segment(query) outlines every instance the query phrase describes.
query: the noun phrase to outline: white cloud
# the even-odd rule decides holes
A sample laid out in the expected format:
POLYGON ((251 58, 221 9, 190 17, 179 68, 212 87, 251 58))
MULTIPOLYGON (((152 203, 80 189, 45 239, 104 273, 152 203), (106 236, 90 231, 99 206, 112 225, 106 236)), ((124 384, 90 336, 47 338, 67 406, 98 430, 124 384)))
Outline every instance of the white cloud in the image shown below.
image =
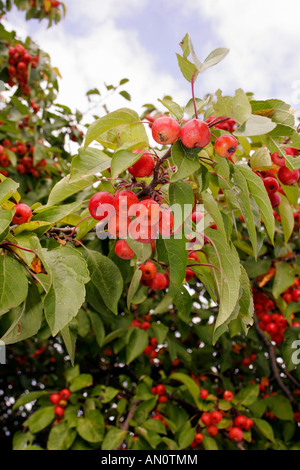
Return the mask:
POLYGON ((185 7, 193 16, 197 15, 201 20, 205 19, 210 26, 210 33, 204 46, 209 47, 209 43, 218 41, 220 46, 230 47, 230 53, 223 62, 204 76, 204 85, 211 87, 212 91, 218 88, 229 90, 240 87, 247 91, 251 91, 261 99, 273 97, 284 99, 294 107, 300 108, 299 89, 300 70, 299 61, 299 24, 300 4, 298 0, 291 0, 285 3, 279 0, 252 0, 248 2, 239 0, 185 0, 185 7))

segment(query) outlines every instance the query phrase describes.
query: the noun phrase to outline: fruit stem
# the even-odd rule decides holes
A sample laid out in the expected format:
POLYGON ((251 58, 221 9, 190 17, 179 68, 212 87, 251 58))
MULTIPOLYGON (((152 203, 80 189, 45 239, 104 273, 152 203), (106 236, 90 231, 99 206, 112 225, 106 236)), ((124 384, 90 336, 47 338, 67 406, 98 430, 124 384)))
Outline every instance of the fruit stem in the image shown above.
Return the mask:
POLYGON ((195 96, 194 85, 195 81, 195 77, 196 71, 195 71, 192 77, 191 82, 192 95, 193 105, 194 103, 195 118, 198 119, 198 114, 196 101, 195 96))

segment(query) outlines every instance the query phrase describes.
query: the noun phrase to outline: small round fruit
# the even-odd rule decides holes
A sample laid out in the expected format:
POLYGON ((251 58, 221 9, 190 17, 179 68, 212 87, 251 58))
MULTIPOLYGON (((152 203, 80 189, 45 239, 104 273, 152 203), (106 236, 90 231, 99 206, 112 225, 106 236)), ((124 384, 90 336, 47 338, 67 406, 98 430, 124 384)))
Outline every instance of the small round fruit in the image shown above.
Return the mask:
POLYGON ((145 152, 142 150, 134 150, 133 153, 140 153, 144 152, 140 159, 130 167, 128 169, 129 172, 132 176, 137 177, 149 177, 152 175, 154 168, 155 165, 154 160, 152 156, 149 152, 145 152))
POLYGON ((165 395, 161 395, 160 397, 159 395, 158 402, 159 403, 167 403, 168 401, 168 397, 165 395))
POLYGON ((59 417, 63 417, 65 412, 65 408, 59 405, 57 405, 56 407, 55 405, 54 411, 56 416, 59 417))
POLYGON ((240 415, 236 417, 234 421, 235 426, 241 428, 245 428, 245 427, 247 423, 247 417, 243 416, 244 415, 240 415))
POLYGON ((159 233, 164 237, 168 237, 171 236, 173 227, 174 225, 174 219, 172 211, 169 209, 167 209, 160 212, 160 216, 158 228, 159 233))
POLYGON ((152 280, 150 284, 151 289, 156 291, 157 290, 162 290, 166 288, 168 284, 168 282, 166 276, 162 273, 156 273, 152 280))
POLYGON ((134 192, 129 190, 123 190, 116 194, 114 198, 114 205, 115 209, 117 212, 121 217, 125 217, 129 216, 129 209, 131 206, 139 204, 139 202, 138 198, 134 192))
POLYGON ((188 268, 186 270, 185 278, 187 282, 191 280, 194 276, 194 271, 192 269, 188 268))
POLYGON ((14 208, 16 211, 13 217, 12 222, 15 224, 20 225, 28 222, 32 216, 32 212, 29 206, 25 204, 17 204, 14 208))
POLYGON ((130 248, 128 244, 124 239, 121 239, 117 241, 115 245, 115 252, 118 257, 125 260, 131 260, 135 255, 134 251, 130 248))
POLYGON ((232 392, 228 390, 224 391, 223 395, 223 399, 230 402, 231 401, 233 400, 234 396, 232 392))
POLYGON ((199 119, 192 119, 182 126, 180 133, 180 139, 184 146, 191 149, 196 147, 202 148, 209 144, 211 137, 211 133, 209 128, 207 124, 203 121, 199 119))
POLYGON ((228 433, 229 439, 237 442, 241 442, 243 439, 243 431, 238 427, 232 427, 228 433))
POLYGON ((129 227, 129 231, 131 238, 142 243, 150 244, 154 240, 156 239, 157 235, 157 231, 156 226, 152 225, 147 226, 140 223, 139 218, 132 221, 129 227))
POLYGON ((281 201, 281 197, 279 193, 277 192, 273 193, 269 193, 269 198, 273 209, 274 209, 280 205, 281 201))
POLYGON ((200 393, 199 395, 202 400, 206 400, 206 397, 207 399, 209 393, 208 390, 204 389, 202 389, 201 388, 200 393))
POLYGON ((156 386, 156 393, 159 395, 164 395, 166 391, 165 388, 166 387, 162 384, 160 384, 156 386))
POLYGON ((203 440, 203 434, 201 433, 196 433, 195 437, 194 438, 194 442, 195 440, 196 444, 201 444, 203 440))
POLYGON ((178 139, 180 132, 180 126, 178 122, 174 119, 170 117, 166 116, 162 116, 154 121, 152 128, 152 135, 154 140, 158 143, 163 145, 167 145, 172 144, 178 139))
POLYGON ((205 426, 209 426, 211 423, 211 417, 210 413, 206 412, 203 412, 201 416, 201 420, 202 422, 205 426))
POLYGON ((213 411, 211 414, 211 422, 212 424, 216 424, 220 422, 222 420, 222 416, 223 417, 221 412, 219 411, 213 411))
POLYGON ((294 185, 298 180, 300 175, 300 171, 298 170, 290 170, 286 167, 281 167, 278 172, 278 178, 281 183, 285 185, 294 185))
POLYGON ((69 389, 65 388, 60 391, 60 398, 64 400, 68 400, 71 394, 71 391, 69 389))
POLYGON ((156 265, 151 261, 149 260, 140 266, 140 268, 141 272, 142 270, 142 279, 147 281, 153 279, 157 271, 156 265))
POLYGON ((273 153, 271 153, 271 158, 273 163, 278 166, 282 167, 286 166, 285 159, 283 156, 279 155, 278 151, 273 153))
POLYGON ((238 146, 238 142, 236 138, 233 136, 229 134, 224 134, 222 135, 216 139, 215 146, 215 151, 217 155, 224 158, 228 158, 234 154, 238 146))
POLYGON ((110 218, 115 212, 114 205, 114 196, 107 192, 99 192, 92 196, 89 202, 89 210, 92 217, 97 220, 100 221, 106 218, 110 218))
POLYGON ((51 394, 49 398, 52 404, 57 405, 59 402, 61 398, 59 393, 55 393, 51 394))
POLYGON ((135 214, 138 218, 139 223, 146 226, 151 225, 155 225, 158 223, 161 216, 161 212, 160 205, 154 199, 148 198, 141 201, 129 212, 129 216, 134 216, 135 214))
POLYGON ((206 430, 208 435, 212 437, 215 437, 218 433, 218 429, 216 425, 212 424, 208 426, 206 430))
POLYGON ((269 194, 276 193, 279 189, 279 184, 276 178, 271 177, 267 177, 263 179, 263 181, 264 185, 268 193, 269 194))

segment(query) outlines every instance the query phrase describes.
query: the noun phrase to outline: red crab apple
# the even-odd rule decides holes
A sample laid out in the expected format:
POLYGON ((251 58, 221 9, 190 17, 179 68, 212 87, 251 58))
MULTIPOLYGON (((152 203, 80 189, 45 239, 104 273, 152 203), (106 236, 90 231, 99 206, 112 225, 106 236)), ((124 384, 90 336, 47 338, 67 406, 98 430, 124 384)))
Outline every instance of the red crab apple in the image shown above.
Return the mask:
POLYGON ((209 144, 211 136, 210 130, 207 124, 203 121, 199 119, 192 119, 182 126, 180 133, 180 138, 184 146, 191 149, 197 147, 201 147, 200 148, 204 147, 209 144))
POLYGON ((152 175, 155 164, 152 155, 148 152, 143 151, 145 150, 134 150, 133 153, 143 153, 143 154, 139 160, 130 167, 128 169, 129 172, 132 176, 137 177, 148 177, 152 175))
POLYGON ((291 185, 295 184, 298 180, 300 175, 300 171, 298 170, 290 170, 286 167, 281 167, 278 172, 278 178, 281 183, 285 185, 291 185))
POLYGON ((110 218, 115 212, 114 205, 114 196, 107 192, 99 192, 92 196, 89 202, 89 210, 92 217, 97 220, 100 221, 106 218, 110 218))
POLYGON ((149 260, 140 266, 140 270, 142 271, 142 279, 147 281, 153 279, 157 271, 157 269, 155 265, 152 261, 149 260))
POLYGON ((238 427, 232 427, 229 432, 228 435, 229 438, 234 441, 241 442, 243 439, 243 431, 238 427))
POLYGON ((135 255, 134 251, 129 247, 128 243, 123 239, 121 239, 117 241, 115 245, 115 252, 118 257, 125 260, 129 260, 133 258, 135 255))
POLYGON ((180 126, 178 122, 174 119, 170 117, 166 116, 162 116, 154 121, 152 128, 152 135, 154 139, 157 143, 165 145, 172 144, 178 139, 180 132, 180 126))
POLYGON ((125 217, 129 215, 129 209, 130 207, 139 203, 139 199, 138 198, 134 192, 129 190, 123 190, 116 194, 114 198, 114 205, 115 209, 117 212, 121 217, 125 217))
POLYGON ((238 142, 236 138, 233 136, 229 134, 224 134, 222 135, 216 139, 215 146, 214 145, 216 154, 220 156, 221 157, 228 158, 234 154, 238 146, 238 142))
POLYGON ((269 194, 272 193, 276 193, 279 189, 279 184, 276 178, 271 177, 267 177, 263 179, 263 182, 266 189, 269 194))
POLYGON ((151 281, 150 286, 152 290, 162 290, 166 288, 168 284, 168 281, 166 277, 163 273, 156 273, 152 280, 151 281))
POLYGON ((17 204, 14 208, 16 211, 13 217, 12 222, 15 224, 20 225, 28 222, 32 216, 32 212, 29 206, 25 204, 17 204))
POLYGON ((65 412, 65 408, 59 405, 57 405, 56 407, 55 405, 54 411, 56 416, 61 418, 62 417, 63 417, 65 412))
POLYGON ((52 393, 49 398, 52 404, 57 405, 61 399, 60 394, 58 393, 52 393))

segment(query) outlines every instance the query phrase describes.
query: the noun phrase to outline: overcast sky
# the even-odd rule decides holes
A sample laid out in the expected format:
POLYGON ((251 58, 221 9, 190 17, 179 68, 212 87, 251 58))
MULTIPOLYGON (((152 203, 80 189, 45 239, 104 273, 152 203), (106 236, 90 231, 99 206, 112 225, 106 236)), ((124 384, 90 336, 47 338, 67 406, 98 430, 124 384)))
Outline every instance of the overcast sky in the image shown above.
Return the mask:
POLYGON ((264 99, 275 97, 287 101, 293 109, 300 108, 300 31, 300 0, 225 0, 65 0, 68 11, 66 18, 48 30, 46 22, 24 21, 24 14, 14 11, 7 16, 11 26, 23 36, 28 34, 51 56, 53 66, 58 67, 63 78, 60 82, 60 102, 80 111, 87 109, 85 94, 89 89, 96 87, 103 91, 103 84, 117 84, 121 78, 130 78, 126 90, 133 96, 131 105, 119 96, 109 99, 108 106, 111 111, 123 106, 129 106, 141 112, 143 103, 158 104, 157 99, 169 94, 183 106, 191 98, 190 86, 182 76, 177 64, 176 53, 181 51, 179 44, 186 32, 190 33, 198 58, 203 61, 212 49, 222 46, 230 49, 230 53, 223 62, 200 76, 196 84, 196 95, 201 97, 208 92, 214 92, 220 87, 226 95, 238 88, 254 92, 257 98, 264 99))

